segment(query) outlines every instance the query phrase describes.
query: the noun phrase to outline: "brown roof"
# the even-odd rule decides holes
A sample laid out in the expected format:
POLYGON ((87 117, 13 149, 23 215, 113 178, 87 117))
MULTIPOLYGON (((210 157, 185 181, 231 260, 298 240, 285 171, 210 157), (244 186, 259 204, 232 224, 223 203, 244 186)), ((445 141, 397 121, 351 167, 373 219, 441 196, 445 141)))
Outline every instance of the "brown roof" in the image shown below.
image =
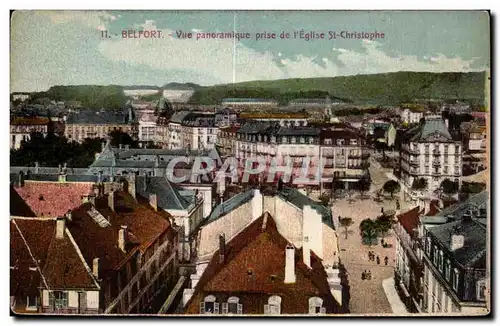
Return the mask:
POLYGON ((23 298, 29 295, 36 295, 41 282, 40 272, 37 270, 32 270, 38 266, 42 268, 46 260, 47 250, 54 233, 55 220, 27 219, 23 219, 15 218, 10 220, 10 294, 14 296, 23 298))
POLYGON ((16 192, 33 212, 38 216, 63 216, 66 212, 79 206, 82 202, 82 196, 91 193, 92 187, 92 183, 76 182, 48 182, 26 181, 24 186, 15 188, 16 192))
POLYGON ((320 133, 320 139, 322 143, 325 139, 331 139, 335 143, 337 139, 343 139, 347 140, 352 139, 361 139, 361 137, 354 131, 347 129, 322 129, 320 133))
POLYGON ((31 217, 35 217, 36 215, 32 210, 15 190, 13 186, 11 184, 10 189, 10 215, 13 216, 31 217))
POLYGON ((295 262, 296 282, 292 284, 284 284, 285 260, 285 249, 288 242, 277 230, 275 222, 267 212, 251 224, 226 244, 224 264, 219 262, 219 250, 215 253, 197 285, 193 296, 186 307, 186 314, 199 314, 199 304, 206 295, 215 295, 218 301, 224 300, 233 295, 238 297, 243 305, 243 314, 263 314, 264 305, 272 294, 282 296, 282 314, 299 314, 308 313, 308 298, 315 296, 321 297, 328 313, 340 313, 340 307, 331 294, 324 268, 319 258, 311 252, 311 270, 302 263, 302 249, 296 249, 295 262), (252 272, 251 276, 247 275, 249 270, 252 272))
POLYGON ((434 216, 438 213, 440 212, 439 201, 440 200, 432 200, 430 203, 429 207, 429 211, 424 215, 428 216, 434 216))
POLYGON ((220 128, 221 133, 222 132, 231 133, 235 133, 241 128, 238 126, 230 126, 232 127, 220 128))
POLYGON ((92 266, 93 258, 100 258, 99 264, 100 274, 104 275, 108 271, 118 269, 131 255, 136 250, 145 250, 162 234, 167 231, 170 238, 175 235, 168 219, 170 215, 162 211, 156 211, 141 199, 138 203, 131 195, 122 191, 114 192, 115 199, 115 213, 108 207, 108 194, 96 199, 96 209, 106 220, 110 221, 110 225, 102 228, 87 212, 92 208, 90 203, 83 204, 72 212, 72 220, 68 223, 68 227, 80 249, 83 256, 89 266, 92 266), (118 234, 122 225, 127 225, 129 242, 126 254, 118 248, 118 234))
POLYGON ((40 117, 18 117, 16 118, 9 123, 12 125, 46 125, 50 122, 48 118, 40 117))
POLYGON ((400 224, 401 224, 408 234, 412 235, 413 234, 413 230, 418 227, 419 219, 419 217, 421 213, 420 209, 418 206, 408 211, 397 216, 397 218, 400 224))

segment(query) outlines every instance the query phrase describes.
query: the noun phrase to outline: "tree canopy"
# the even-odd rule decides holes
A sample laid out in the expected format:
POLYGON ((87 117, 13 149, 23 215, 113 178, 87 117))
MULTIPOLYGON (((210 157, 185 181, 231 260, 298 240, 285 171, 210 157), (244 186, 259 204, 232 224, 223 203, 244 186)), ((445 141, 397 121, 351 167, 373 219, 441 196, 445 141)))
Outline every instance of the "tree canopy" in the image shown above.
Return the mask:
POLYGON ((394 193, 400 191, 400 186, 398 182, 394 180, 389 180, 384 184, 383 189, 386 193, 387 192, 391 194, 391 197, 393 197, 394 193))
POLYGON ((459 188, 459 183, 457 182, 452 181, 449 179, 444 179, 441 184, 440 187, 444 194, 455 194, 458 192, 459 188))

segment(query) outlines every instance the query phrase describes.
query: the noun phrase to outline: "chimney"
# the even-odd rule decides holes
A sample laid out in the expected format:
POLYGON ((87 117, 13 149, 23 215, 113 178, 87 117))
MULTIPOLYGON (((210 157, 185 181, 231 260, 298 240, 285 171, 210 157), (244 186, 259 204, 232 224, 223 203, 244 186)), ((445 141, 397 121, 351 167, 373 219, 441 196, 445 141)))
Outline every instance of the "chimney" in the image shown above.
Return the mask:
POLYGON ((104 182, 103 181, 103 171, 99 171, 98 174, 97 182, 100 183, 104 182))
POLYGON ((114 212, 115 211, 114 194, 114 190, 113 190, 109 192, 108 197, 108 205, 110 209, 114 212))
POLYGON ((122 148, 122 144, 120 142, 119 147, 120 151, 122 148))
POLYGON ((20 171, 18 175, 18 183, 19 187, 24 187, 25 182, 24 173, 23 171, 20 171))
POLYGON ((222 264, 224 263, 225 259, 225 234, 223 233, 219 235, 219 263, 222 264))
POLYGON ((39 162, 35 162, 35 174, 39 174, 39 162))
POLYGON ((99 258, 94 258, 93 261, 92 272, 96 279, 100 278, 99 277, 99 258))
POLYGON ((56 237, 57 239, 61 239, 64 238, 65 226, 65 218, 63 217, 58 217, 56 221, 56 237))
POLYGON ((105 148, 106 144, 106 142, 101 142, 101 152, 103 152, 105 148))
POLYGON ((259 218, 263 213, 263 197, 259 189, 254 189, 253 192, 252 205, 251 203, 252 209, 252 220, 255 220, 259 218))
POLYGON ((157 199, 157 195, 152 193, 153 194, 149 194, 149 201, 151 208, 152 206, 155 211, 158 211, 157 199))
POLYGON ((452 234, 451 237, 450 251, 454 251, 463 247, 464 245, 464 236, 462 235, 456 234, 452 234))
POLYGON ((286 251, 285 272, 285 276, 284 283, 290 284, 291 283, 295 283, 296 279, 295 270, 295 249, 293 245, 289 243, 286 247, 286 251))
POLYGON ((125 248, 127 240, 127 227, 126 225, 122 225, 119 231, 118 240, 118 248, 124 252, 126 252, 125 248))
POLYGON ((68 221, 72 221, 72 212, 73 211, 69 210, 68 211, 65 215, 65 216, 68 221))
POLYGON ((144 180, 143 191, 146 192, 147 190, 148 185, 149 181, 149 177, 147 173, 148 172, 144 172, 144 180))
POLYGON ((135 173, 131 173, 129 176, 128 185, 128 191, 131 196, 135 199, 136 199, 136 177, 135 173))
POLYGON ((130 149, 130 145, 128 144, 126 144, 125 147, 126 150, 129 150, 130 149))

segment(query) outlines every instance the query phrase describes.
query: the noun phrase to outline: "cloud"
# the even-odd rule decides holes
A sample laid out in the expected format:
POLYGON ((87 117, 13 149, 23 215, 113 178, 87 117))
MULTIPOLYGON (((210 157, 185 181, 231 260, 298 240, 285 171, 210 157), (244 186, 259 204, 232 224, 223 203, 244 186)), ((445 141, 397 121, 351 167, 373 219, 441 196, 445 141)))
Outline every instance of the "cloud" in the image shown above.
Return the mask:
POLYGON ((102 55, 110 60, 135 65, 140 65, 159 70, 178 70, 195 71, 201 76, 207 76, 195 82, 206 84, 215 82, 222 83, 290 78, 326 77, 335 76, 402 71, 427 71, 431 72, 460 71, 472 71, 473 60, 464 60, 458 57, 449 58, 441 54, 430 54, 427 58, 421 59, 413 55, 392 57, 383 51, 379 42, 367 40, 359 40, 365 51, 361 52, 343 48, 332 49, 331 55, 318 58, 299 54, 292 58, 283 56, 281 52, 260 52, 231 39, 180 39, 168 36, 171 32, 175 35, 175 31, 163 30, 164 39, 120 39, 103 41, 99 46, 99 51, 102 55))
POLYGON ((35 11, 35 14, 49 19, 52 24, 77 24, 94 29, 98 29, 100 30, 105 29, 105 26, 111 22, 116 20, 117 17, 104 11, 68 11, 63 10, 59 11, 35 11))

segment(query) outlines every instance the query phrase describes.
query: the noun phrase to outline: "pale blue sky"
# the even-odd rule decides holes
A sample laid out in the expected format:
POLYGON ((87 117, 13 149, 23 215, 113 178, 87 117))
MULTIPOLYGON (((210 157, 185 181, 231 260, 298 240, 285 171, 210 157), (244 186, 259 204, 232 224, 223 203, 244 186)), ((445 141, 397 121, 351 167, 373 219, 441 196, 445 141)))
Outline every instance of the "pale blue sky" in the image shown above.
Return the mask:
POLYGON ((322 77, 400 71, 480 71, 489 67, 489 17, 486 12, 472 11, 427 12, 411 11, 406 12, 332 11, 190 11, 16 11, 11 19, 11 91, 38 91, 48 89, 51 85, 105 84, 150 84, 160 86, 169 82, 192 82, 204 85, 252 80, 309 77, 322 77), (253 35, 263 31, 279 33, 285 31, 292 33, 300 30, 324 32, 330 31, 383 32, 386 38, 370 42, 357 39, 313 40, 246 40, 235 42, 228 40, 182 40, 168 37, 161 39, 121 39, 121 30, 129 28, 162 30, 165 35, 177 31, 249 32, 253 35), (101 39, 101 29, 107 29, 113 38, 101 39))

